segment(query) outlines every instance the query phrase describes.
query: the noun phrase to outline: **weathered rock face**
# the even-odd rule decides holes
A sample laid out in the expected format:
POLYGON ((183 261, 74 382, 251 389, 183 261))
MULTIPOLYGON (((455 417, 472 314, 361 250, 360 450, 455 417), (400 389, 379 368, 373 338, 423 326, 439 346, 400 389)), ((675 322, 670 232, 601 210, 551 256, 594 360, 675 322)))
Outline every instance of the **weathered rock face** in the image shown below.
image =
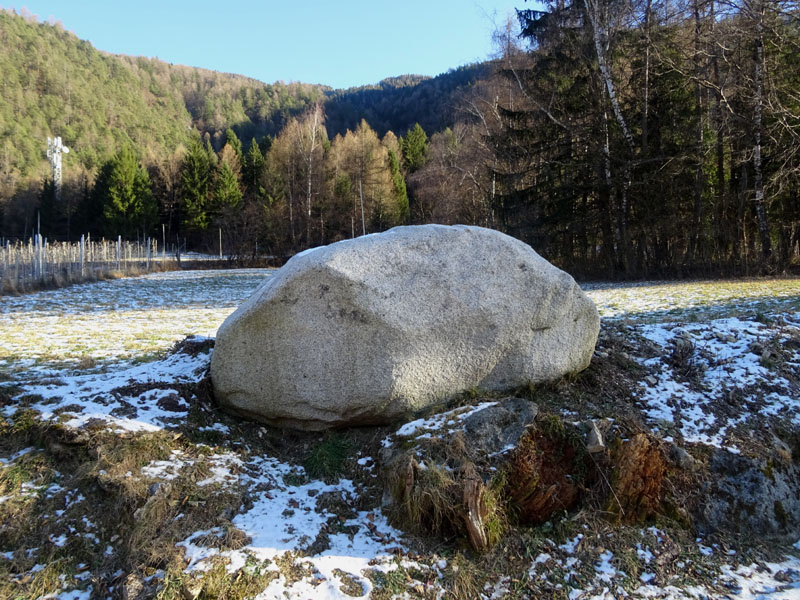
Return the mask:
POLYGON ((725 450, 715 449, 711 455, 709 475, 702 489, 703 504, 696 518, 698 530, 703 534, 721 531, 752 535, 789 542, 796 541, 800 531, 800 467, 790 461, 759 459, 731 453, 725 450))
POLYGON ((221 404, 237 412, 275 424, 308 429, 322 429, 341 425, 386 423, 472 388, 497 390, 553 379, 589 365, 599 329, 599 316, 593 304, 569 275, 551 265, 525 244, 503 234, 482 228, 427 225, 395 228, 385 233, 340 242, 295 256, 223 323, 219 330, 211 367, 215 395, 221 404))

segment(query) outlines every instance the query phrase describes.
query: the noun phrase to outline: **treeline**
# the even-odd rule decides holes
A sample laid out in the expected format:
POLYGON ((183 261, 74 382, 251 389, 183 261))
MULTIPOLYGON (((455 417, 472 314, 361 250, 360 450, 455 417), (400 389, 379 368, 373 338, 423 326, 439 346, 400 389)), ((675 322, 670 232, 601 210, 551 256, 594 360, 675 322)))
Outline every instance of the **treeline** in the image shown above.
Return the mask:
POLYGON ((222 149, 215 152, 209 135, 193 137, 187 145, 178 147, 167 161, 147 167, 135 147, 126 144, 102 166, 93 186, 64 186, 59 199, 50 180, 43 181, 38 207, 42 234, 53 239, 65 239, 84 232, 130 239, 164 235, 169 243, 184 242, 188 248, 217 251, 221 235, 225 254, 243 259, 264 254, 284 258, 302 249, 385 229, 410 221, 404 173, 416 167, 424 154, 428 138, 418 125, 401 141, 390 131, 380 138, 364 120, 354 129, 328 139, 323 106, 317 103, 299 117, 292 117, 274 139, 268 137, 243 144, 232 129, 227 129, 222 149))
POLYGON ((431 165, 409 182, 427 208, 424 219, 481 222, 515 235, 570 271, 596 276, 745 274, 784 272, 797 259, 800 245, 800 26, 798 3, 780 0, 685 0, 560 0, 546 3, 545 11, 525 10, 517 12, 529 51, 520 50, 509 33, 496 76, 479 84, 462 105, 461 116, 453 129, 432 138, 431 165))
MULTIPOLYGON (((32 231, 36 206, 53 237, 73 237, 81 231, 131 236, 162 233, 198 248, 217 249, 221 229, 226 253, 242 256, 257 251, 283 257, 305 248, 406 223, 467 223, 496 228, 526 241, 548 259, 583 277, 625 277, 779 273, 796 263, 800 246, 800 26, 797 3, 783 0, 749 0, 743 3, 718 0, 557 0, 541 11, 518 11, 524 49, 510 26, 502 36, 502 57, 485 65, 461 69, 431 80, 407 76, 372 87, 335 93, 318 88, 265 88, 246 80, 140 59, 115 59, 139 80, 165 84, 165 72, 180 90, 188 116, 182 138, 165 124, 158 154, 119 123, 107 125, 114 147, 90 169, 76 170, 72 153, 65 162, 65 173, 71 173, 58 203, 44 169, 28 190, 17 187, 5 205, 3 235, 20 237, 32 231)), ((8 170, 0 151, 0 178, 8 170)))
POLYGON ((21 236, 33 217, 31 208, 49 168, 44 156, 45 138, 59 136, 72 151, 64 160, 64 176, 73 186, 92 185, 101 167, 124 145, 135 147, 148 167, 168 160, 177 147, 187 145, 195 131, 207 138, 218 153, 225 142, 225 131, 230 127, 241 140, 274 138, 291 120, 319 102, 325 105, 328 131, 333 135, 356 129, 363 118, 382 136, 389 130, 402 133, 419 121, 430 132, 453 123, 452 98, 459 88, 470 85, 484 70, 479 66, 461 68, 434 78, 410 75, 387 79, 374 86, 335 91, 326 86, 280 82, 269 85, 247 77, 166 63, 157 59, 112 55, 101 52, 63 28, 59 22, 39 22, 33 14, 0 9, 0 74, 3 84, 0 93, 0 212, 2 236, 21 236))

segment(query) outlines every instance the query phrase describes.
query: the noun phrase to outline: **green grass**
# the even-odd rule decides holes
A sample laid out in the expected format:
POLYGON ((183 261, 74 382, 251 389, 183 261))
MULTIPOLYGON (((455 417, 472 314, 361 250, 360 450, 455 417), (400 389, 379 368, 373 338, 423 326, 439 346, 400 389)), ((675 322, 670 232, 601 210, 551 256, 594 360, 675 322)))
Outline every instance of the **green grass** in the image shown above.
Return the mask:
POLYGON ((352 445, 346 437, 337 433, 329 433, 315 446, 311 450, 304 461, 303 466, 310 477, 325 480, 335 479, 344 474, 346 461, 353 453, 352 445))

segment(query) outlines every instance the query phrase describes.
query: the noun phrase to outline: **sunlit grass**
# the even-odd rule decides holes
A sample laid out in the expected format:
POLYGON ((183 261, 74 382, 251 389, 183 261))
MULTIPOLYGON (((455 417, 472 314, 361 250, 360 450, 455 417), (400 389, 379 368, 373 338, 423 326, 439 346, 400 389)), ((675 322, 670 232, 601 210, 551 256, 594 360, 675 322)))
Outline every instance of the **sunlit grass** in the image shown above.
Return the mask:
POLYGON ((665 321, 674 320, 695 321, 730 316, 752 315, 773 310, 779 307, 781 311, 800 311, 800 278, 786 279, 732 280, 685 282, 649 282, 629 284, 590 284, 583 286, 590 298, 595 302, 602 317, 609 318, 627 317, 647 321, 665 321))
POLYGON ((167 349, 176 341, 190 335, 213 336, 221 323, 270 273, 266 270, 242 270, 238 271, 210 271, 163 273, 143 277, 81 285, 17 297, 0 297, 0 367, 11 371, 33 368, 62 368, 90 362, 99 366, 122 361, 139 361, 156 356, 167 349))

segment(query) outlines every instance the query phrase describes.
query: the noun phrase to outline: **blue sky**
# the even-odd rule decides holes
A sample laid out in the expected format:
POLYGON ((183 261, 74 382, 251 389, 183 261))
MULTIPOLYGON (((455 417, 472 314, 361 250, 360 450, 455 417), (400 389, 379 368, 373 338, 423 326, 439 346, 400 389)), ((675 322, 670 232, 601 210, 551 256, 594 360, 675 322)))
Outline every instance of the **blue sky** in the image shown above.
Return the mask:
POLYGON ((157 57, 165 61, 246 75, 270 83, 278 80, 325 84, 338 88, 374 83, 389 76, 411 73, 433 76, 461 65, 486 59, 493 51, 492 30, 503 25, 514 7, 530 7, 524 0, 366 0, 350 1, 296 0, 272 1, 140 0, 136 2, 102 1, 30 0, 19 4, 3 3, 3 7, 21 11, 23 7, 43 21, 52 17, 79 37, 108 52, 157 57))

